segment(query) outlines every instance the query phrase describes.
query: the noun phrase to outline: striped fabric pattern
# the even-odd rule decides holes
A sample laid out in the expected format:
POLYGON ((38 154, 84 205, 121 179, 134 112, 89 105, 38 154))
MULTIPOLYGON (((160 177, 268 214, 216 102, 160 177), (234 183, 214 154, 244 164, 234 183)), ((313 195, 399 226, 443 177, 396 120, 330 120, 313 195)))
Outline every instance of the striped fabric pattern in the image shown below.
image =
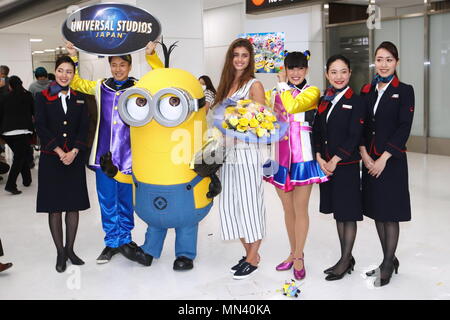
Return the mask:
POLYGON ((230 240, 244 238, 246 243, 251 243, 262 239, 265 234, 265 218, 266 212, 264 202, 262 159, 258 148, 247 144, 245 149, 241 144, 231 149, 227 158, 228 162, 224 164, 220 174, 221 181, 224 189, 219 198, 219 208, 222 230, 222 240, 230 240))
POLYGON ((207 89, 207 90, 204 91, 206 102, 209 102, 211 106, 214 104, 215 95, 212 91, 207 89))

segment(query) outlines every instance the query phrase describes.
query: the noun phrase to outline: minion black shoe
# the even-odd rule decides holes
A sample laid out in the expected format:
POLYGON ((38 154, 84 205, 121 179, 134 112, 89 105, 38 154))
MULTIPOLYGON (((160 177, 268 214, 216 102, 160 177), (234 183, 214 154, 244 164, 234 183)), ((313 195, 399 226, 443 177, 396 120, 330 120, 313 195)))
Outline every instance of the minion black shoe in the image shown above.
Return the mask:
POLYGON ((178 256, 174 262, 173 269, 177 271, 180 271, 189 270, 193 268, 193 260, 183 256, 180 256, 179 258, 178 256))

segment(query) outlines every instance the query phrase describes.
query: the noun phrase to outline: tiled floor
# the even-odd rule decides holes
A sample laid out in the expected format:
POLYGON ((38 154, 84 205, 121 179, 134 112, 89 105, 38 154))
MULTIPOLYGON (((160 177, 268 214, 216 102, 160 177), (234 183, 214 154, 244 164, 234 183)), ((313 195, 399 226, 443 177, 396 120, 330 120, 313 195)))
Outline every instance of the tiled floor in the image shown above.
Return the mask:
MULTIPOLYGON (((81 214, 75 252, 87 263, 80 267, 71 267, 63 274, 58 274, 54 269, 56 254, 47 224, 47 214, 35 214, 37 169, 33 169, 33 184, 30 188, 20 187, 24 194, 13 196, 3 191, 5 181, 0 182, 0 234, 6 254, 0 258, 1 262, 13 261, 13 268, 0 274, 0 300, 9 299, 287 299, 278 291, 284 282, 292 278, 291 272, 277 272, 273 268, 289 254, 281 205, 272 186, 265 184, 268 233, 262 244, 259 273, 246 280, 232 280, 232 274, 227 270, 243 255, 239 241, 225 242, 220 239, 217 204, 200 225, 198 244, 198 254, 193 271, 179 273, 172 270, 174 255, 174 233, 172 229, 168 234, 162 256, 149 267, 144 267, 117 255, 106 265, 96 265, 95 260, 103 248, 103 235, 95 189, 94 175, 89 171, 88 176, 91 204, 91 209, 81 214)), ((318 213, 318 186, 314 187, 310 203, 310 229, 305 251, 307 278, 300 283, 300 299, 450 299, 450 187, 450 157, 409 153, 410 189, 412 198, 413 220, 402 224, 397 255, 400 261, 399 275, 395 275, 388 286, 374 289, 373 278, 365 277, 364 272, 381 262, 381 251, 373 221, 366 219, 358 225, 358 233, 353 254, 356 259, 355 272, 339 281, 325 282, 322 270, 336 262, 340 251, 333 218, 318 213)), ((136 216, 136 226, 133 232, 134 240, 139 244, 143 243, 146 225, 136 216)))

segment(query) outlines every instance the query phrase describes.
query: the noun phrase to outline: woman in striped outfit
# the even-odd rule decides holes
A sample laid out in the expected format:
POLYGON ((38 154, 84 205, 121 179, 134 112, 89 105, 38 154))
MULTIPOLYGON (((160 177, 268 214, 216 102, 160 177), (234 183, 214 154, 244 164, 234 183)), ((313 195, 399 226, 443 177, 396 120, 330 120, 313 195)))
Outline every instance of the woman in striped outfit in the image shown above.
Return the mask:
MULTIPOLYGON (((261 156, 257 144, 238 142, 233 139, 227 138, 226 142, 228 149, 227 157, 220 174, 223 190, 220 196, 219 202, 222 236, 224 240, 240 239, 247 254, 236 265, 231 268, 235 279, 244 279, 256 271, 260 259, 258 252, 262 239, 265 233, 265 209, 263 193, 262 166, 261 156)), ((261 83, 254 77, 254 53, 252 44, 247 39, 238 39, 232 42, 228 49, 215 101, 219 103, 229 98, 235 100, 250 99, 261 104, 265 103, 264 89, 261 83)))
POLYGON ((294 279, 301 280, 306 276, 303 251, 305 244, 309 226, 308 205, 312 188, 312 184, 324 182, 328 180, 313 155, 311 140, 312 125, 317 108, 320 92, 318 88, 307 84, 306 77, 308 70, 309 51, 288 53, 284 61, 285 69, 278 74, 278 86, 266 93, 266 99, 283 121, 289 122, 289 130, 276 146, 276 159, 266 162, 264 179, 274 185, 283 205, 285 219, 285 223, 290 245, 290 256, 276 267, 276 271, 285 271, 293 268, 294 279))

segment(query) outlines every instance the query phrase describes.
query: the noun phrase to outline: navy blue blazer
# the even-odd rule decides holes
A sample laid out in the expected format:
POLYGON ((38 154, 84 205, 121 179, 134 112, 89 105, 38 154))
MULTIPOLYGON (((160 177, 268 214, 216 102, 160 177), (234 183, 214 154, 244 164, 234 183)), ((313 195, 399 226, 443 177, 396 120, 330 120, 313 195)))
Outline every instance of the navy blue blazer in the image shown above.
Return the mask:
POLYGON ((399 158, 403 157, 406 150, 406 143, 409 137, 413 120, 415 100, 413 86, 401 83, 395 75, 393 79, 381 98, 375 116, 373 110, 374 106, 378 97, 378 92, 375 87, 370 84, 365 85, 361 90, 361 95, 366 101, 367 108, 365 125, 363 137, 361 144, 365 146, 368 152, 373 158, 377 158, 382 155, 384 151, 391 153, 394 157, 399 158))
POLYGON ((361 139, 364 121, 365 109, 364 100, 359 96, 355 94, 350 87, 342 98, 336 104, 329 117, 328 122, 326 118, 332 104, 321 97, 319 107, 315 119, 313 127, 313 139, 315 147, 315 152, 319 152, 324 160, 329 161, 335 154, 342 159, 337 165, 351 164, 359 162, 361 158, 358 147, 361 139))
POLYGON ((36 94, 36 106, 35 127, 41 143, 41 151, 45 153, 56 154, 53 150, 58 146, 66 152, 76 148, 82 151, 86 150, 89 121, 88 114, 88 108, 84 94, 70 89, 70 98, 67 98, 67 113, 64 113, 61 100, 58 96, 58 94, 51 96, 48 89, 36 94))

